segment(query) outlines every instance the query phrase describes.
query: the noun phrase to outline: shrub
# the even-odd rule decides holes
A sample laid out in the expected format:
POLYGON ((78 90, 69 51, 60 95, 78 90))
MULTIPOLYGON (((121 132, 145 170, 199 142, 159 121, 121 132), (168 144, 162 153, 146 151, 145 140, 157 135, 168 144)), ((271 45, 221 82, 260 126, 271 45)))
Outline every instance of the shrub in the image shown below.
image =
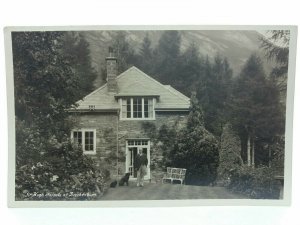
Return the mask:
POLYGON ((46 153, 37 161, 28 162, 22 165, 17 164, 15 181, 16 185, 15 191, 16 195, 16 200, 74 200, 97 199, 104 191, 106 187, 106 174, 104 170, 95 167, 95 163, 90 157, 83 155, 81 148, 72 145, 70 141, 67 139, 60 143, 53 137, 48 141, 46 153))
POLYGON ((219 157, 218 178, 218 183, 222 183, 225 187, 228 183, 228 180, 230 176, 231 171, 237 170, 238 169, 243 165, 243 161, 241 157, 241 146, 239 137, 234 133, 230 124, 226 124, 223 129, 220 146, 219 157))
POLYGON ((194 95, 193 95, 191 99, 191 103, 190 112, 188 117, 187 126, 180 131, 175 142, 174 149, 170 154, 171 161, 173 166, 179 167, 187 169, 186 180, 186 184, 205 185, 209 184, 215 181, 217 174, 217 169, 219 161, 219 144, 217 140, 210 132, 206 130, 203 121, 203 115, 201 107, 198 102, 194 95))
POLYGON ((246 194, 248 197, 258 199, 279 199, 279 189, 278 182, 274 178, 274 172, 272 168, 265 167, 255 168, 249 167, 247 166, 243 166, 238 169, 234 170, 231 175, 229 188, 234 191, 242 194, 246 194))

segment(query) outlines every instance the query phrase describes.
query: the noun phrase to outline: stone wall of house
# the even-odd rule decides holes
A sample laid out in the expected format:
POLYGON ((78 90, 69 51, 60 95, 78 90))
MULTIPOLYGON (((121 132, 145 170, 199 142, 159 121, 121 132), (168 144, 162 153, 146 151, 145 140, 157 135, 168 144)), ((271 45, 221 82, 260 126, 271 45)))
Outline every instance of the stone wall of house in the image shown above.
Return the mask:
POLYGON ((116 178, 117 172, 117 166, 119 169, 119 174, 124 174, 126 169, 125 165, 126 157, 125 155, 126 151, 126 139, 135 139, 145 138, 150 139, 150 157, 151 181, 156 182, 160 181, 165 170, 162 164, 163 157, 162 153, 159 149, 159 143, 154 139, 161 126, 165 124, 169 127, 175 127, 179 129, 185 126, 187 119, 188 112, 156 112, 156 120, 119 120, 117 113, 102 113, 90 112, 88 113, 82 113, 73 116, 75 120, 75 129, 83 128, 96 129, 96 155, 92 155, 98 165, 104 167, 109 170, 112 178, 116 178))

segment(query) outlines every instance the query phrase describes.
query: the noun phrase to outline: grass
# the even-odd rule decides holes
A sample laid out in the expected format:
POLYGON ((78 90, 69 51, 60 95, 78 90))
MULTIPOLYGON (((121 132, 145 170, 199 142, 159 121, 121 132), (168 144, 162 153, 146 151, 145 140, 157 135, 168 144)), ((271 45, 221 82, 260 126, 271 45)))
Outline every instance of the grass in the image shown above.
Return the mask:
POLYGON ((159 183, 145 183, 143 187, 137 187, 136 183, 132 182, 127 186, 118 186, 115 188, 109 188, 106 193, 102 196, 100 200, 160 200, 193 199, 242 199, 248 197, 230 192, 229 190, 223 187, 199 186, 187 185, 173 184, 167 183, 163 184, 159 183))

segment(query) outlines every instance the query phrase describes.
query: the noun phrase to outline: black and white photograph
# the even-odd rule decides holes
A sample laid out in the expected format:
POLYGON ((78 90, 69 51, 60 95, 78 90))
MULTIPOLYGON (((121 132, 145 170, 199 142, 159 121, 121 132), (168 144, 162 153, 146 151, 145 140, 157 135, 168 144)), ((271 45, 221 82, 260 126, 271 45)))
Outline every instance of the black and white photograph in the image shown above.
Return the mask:
POLYGON ((11 73, 7 73, 7 77, 12 80, 13 88, 8 94, 13 104, 13 109, 10 113, 9 128, 14 131, 9 143, 10 180, 13 188, 9 190, 13 202, 80 202, 103 202, 164 200, 272 200, 278 202, 288 199, 285 195, 291 191, 285 181, 291 174, 290 162, 291 148, 286 141, 291 132, 291 127, 287 126, 287 105, 289 100, 288 90, 294 88, 294 84, 288 81, 295 77, 290 71, 291 49, 290 40, 296 36, 292 27, 252 27, 248 29, 209 29, 184 27, 131 29, 125 26, 121 29, 35 29, 6 29, 10 40, 5 46, 11 51, 11 73))

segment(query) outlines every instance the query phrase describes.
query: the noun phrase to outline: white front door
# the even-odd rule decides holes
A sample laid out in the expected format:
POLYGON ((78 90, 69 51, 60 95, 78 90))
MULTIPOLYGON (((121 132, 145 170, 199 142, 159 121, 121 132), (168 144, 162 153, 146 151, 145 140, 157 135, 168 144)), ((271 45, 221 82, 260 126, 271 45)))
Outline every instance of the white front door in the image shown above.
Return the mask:
POLYGON ((150 179, 150 140, 146 139, 131 139, 126 141, 126 172, 129 172, 130 174, 130 178, 136 178, 137 176, 137 174, 134 168, 134 161, 136 157, 138 149, 142 149, 143 153, 147 154, 148 163, 147 168, 147 175, 143 178, 148 179, 150 179))

